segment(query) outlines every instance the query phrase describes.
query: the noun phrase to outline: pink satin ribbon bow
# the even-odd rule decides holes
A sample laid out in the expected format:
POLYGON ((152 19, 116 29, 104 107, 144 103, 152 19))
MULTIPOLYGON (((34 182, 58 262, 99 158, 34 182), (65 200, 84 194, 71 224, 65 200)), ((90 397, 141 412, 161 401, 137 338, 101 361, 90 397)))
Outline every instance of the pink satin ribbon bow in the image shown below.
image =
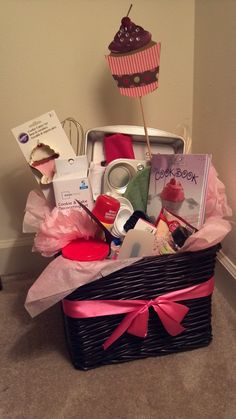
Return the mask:
POLYGON ((128 313, 106 341, 103 346, 105 350, 120 337, 126 331, 131 334, 140 337, 146 337, 148 328, 149 308, 153 307, 166 330, 170 335, 175 336, 183 332, 185 329, 181 324, 181 322, 190 309, 183 304, 177 303, 175 301, 194 299, 208 296, 212 294, 214 287, 214 279, 213 277, 205 282, 200 284, 176 291, 170 292, 150 300, 93 300, 77 301, 63 300, 63 310, 66 315, 73 318, 89 318, 94 317, 128 313))

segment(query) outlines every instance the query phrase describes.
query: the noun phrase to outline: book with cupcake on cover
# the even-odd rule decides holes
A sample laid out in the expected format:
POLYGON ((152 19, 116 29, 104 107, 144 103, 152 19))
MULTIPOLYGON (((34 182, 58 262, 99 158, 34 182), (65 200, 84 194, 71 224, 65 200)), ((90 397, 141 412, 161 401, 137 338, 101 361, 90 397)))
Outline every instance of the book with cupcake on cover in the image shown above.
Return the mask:
POLYGON ((162 208, 166 208, 186 221, 197 229, 201 228, 204 222, 206 196, 208 180, 208 174, 211 160, 211 156, 206 154, 170 154, 168 155, 158 154, 152 156, 149 188, 147 208, 147 213, 151 220, 155 223, 162 208))

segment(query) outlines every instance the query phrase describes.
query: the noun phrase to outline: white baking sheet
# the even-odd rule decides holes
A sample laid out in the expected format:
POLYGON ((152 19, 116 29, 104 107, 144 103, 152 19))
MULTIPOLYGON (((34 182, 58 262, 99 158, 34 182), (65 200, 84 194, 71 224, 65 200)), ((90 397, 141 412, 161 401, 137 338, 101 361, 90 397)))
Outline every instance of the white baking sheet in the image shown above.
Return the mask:
MULTIPOLYGON (((89 162, 100 163, 105 160, 103 145, 103 140, 105 135, 109 135, 117 133, 121 133, 131 135, 133 139, 133 144, 135 159, 140 160, 148 160, 147 153, 148 151, 145 137, 144 128, 140 126, 122 125, 117 125, 115 126, 107 126, 95 128, 87 131, 85 141, 85 148, 88 159, 89 162)), ((180 154, 184 152, 185 143, 183 138, 167 132, 152 128, 148 128, 148 134, 151 146, 152 153, 155 154, 159 153, 166 154, 180 154)))

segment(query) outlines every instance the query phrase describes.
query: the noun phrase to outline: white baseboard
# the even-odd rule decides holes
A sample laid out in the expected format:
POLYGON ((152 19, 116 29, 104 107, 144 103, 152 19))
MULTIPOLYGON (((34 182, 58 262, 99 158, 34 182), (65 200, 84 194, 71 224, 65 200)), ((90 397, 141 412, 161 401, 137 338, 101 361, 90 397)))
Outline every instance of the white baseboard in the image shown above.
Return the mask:
POLYGON ((225 255, 223 251, 220 251, 217 256, 218 261, 221 263, 225 270, 227 270, 228 274, 235 280, 236 280, 236 265, 225 255))
POLYGON ((216 285, 218 289, 219 289, 228 301, 234 310, 236 310, 236 265, 221 251, 218 253, 215 273, 216 285))
POLYGON ((39 254, 32 252, 33 236, 26 236, 26 237, 4 240, 0 240, 0 276, 13 274, 18 273, 38 273, 44 269, 51 260, 52 259, 43 257, 39 254))
POLYGON ((31 246, 32 248, 33 242, 33 237, 31 236, 25 236, 27 237, 18 238, 14 239, 0 240, 0 250, 4 249, 8 249, 16 247, 20 247, 31 246))

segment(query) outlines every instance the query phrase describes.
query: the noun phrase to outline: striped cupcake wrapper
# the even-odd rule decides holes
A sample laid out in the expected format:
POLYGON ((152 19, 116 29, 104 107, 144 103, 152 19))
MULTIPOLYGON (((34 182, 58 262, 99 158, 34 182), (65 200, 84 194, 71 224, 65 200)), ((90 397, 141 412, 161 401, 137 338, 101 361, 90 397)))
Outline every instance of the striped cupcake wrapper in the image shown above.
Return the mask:
POLYGON ((110 55, 106 56, 107 61, 113 76, 116 81, 121 94, 130 97, 141 97, 153 91, 158 88, 158 81, 160 58, 161 43, 157 43, 152 46, 141 51, 121 56, 110 55))

